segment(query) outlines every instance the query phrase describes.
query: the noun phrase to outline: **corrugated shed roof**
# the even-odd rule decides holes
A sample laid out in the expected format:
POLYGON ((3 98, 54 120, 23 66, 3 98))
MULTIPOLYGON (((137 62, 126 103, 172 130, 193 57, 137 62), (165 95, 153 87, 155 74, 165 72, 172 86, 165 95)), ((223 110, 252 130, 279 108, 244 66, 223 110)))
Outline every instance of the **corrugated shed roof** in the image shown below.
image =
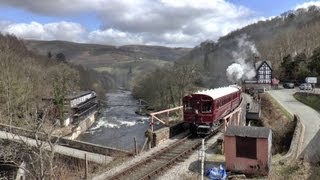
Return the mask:
POLYGON ((268 138, 270 133, 272 133, 271 129, 265 127, 261 127, 243 126, 232 126, 232 125, 228 127, 225 133, 225 136, 238 136, 245 137, 262 138, 268 138))
POLYGON ((207 90, 201 91, 199 91, 193 94, 200 94, 209 96, 213 99, 217 99, 225 95, 233 93, 239 91, 239 88, 236 87, 238 86, 232 85, 231 86, 218 88, 214 89, 207 90))

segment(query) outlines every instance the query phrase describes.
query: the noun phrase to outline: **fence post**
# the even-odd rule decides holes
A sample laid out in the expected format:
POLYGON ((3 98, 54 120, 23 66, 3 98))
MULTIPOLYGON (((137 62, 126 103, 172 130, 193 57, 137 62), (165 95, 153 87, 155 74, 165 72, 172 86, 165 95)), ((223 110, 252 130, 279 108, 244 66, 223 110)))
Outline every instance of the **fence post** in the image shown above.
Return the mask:
POLYGON ((136 136, 135 138, 134 136, 134 145, 135 151, 135 155, 138 155, 137 146, 136 136))
POLYGON ((153 132, 154 131, 153 126, 154 125, 153 114, 151 117, 151 131, 153 132))
POLYGON ((85 179, 87 180, 88 178, 88 163, 87 154, 85 154, 85 179))
POLYGON ((204 158, 205 154, 204 143, 204 139, 202 139, 201 155, 201 180, 203 180, 204 176, 204 158))

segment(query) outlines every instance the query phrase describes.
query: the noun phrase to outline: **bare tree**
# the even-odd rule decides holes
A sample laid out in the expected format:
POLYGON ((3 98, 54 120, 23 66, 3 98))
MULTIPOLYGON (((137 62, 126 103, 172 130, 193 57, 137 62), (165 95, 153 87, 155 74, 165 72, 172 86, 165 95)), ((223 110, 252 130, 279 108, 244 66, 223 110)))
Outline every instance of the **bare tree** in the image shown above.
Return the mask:
POLYGON ((55 123, 49 113, 49 109, 44 110, 46 111, 41 111, 41 113, 37 110, 34 111, 34 113, 26 115, 27 120, 28 130, 18 130, 17 134, 9 133, 7 134, 7 138, 13 141, 17 141, 18 144, 15 143, 7 144, 6 149, 2 151, 1 157, 9 164, 16 167, 20 166, 22 160, 26 162, 26 167, 23 168, 31 179, 55 179, 54 171, 56 167, 55 164, 55 148, 59 139, 62 137, 60 136, 56 136, 54 131, 58 128, 57 123, 55 123), (14 151, 18 147, 20 151, 14 151))

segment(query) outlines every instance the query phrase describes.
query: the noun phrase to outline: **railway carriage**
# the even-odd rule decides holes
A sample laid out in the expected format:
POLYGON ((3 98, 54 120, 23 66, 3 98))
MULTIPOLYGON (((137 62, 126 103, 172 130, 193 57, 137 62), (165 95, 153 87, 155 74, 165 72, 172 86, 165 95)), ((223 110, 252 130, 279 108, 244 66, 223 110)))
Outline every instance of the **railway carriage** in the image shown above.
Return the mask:
POLYGON ((241 100, 241 90, 239 86, 231 86, 201 91, 188 95, 183 98, 183 107, 184 121, 190 124, 190 129, 192 133, 201 134, 209 134, 214 127, 218 126, 221 122, 221 118, 223 117, 234 109, 240 104, 241 100))

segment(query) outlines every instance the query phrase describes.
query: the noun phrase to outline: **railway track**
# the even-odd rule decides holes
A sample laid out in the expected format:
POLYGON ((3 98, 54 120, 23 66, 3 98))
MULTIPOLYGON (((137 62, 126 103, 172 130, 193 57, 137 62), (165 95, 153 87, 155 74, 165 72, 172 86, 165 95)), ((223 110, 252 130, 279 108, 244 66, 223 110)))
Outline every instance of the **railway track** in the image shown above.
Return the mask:
MULTIPOLYGON (((176 163, 176 162, 181 161, 186 158, 193 152, 201 145, 201 138, 195 138, 190 134, 184 138, 161 150, 153 154, 147 158, 125 169, 121 172, 116 174, 108 179, 114 180, 119 179, 141 180, 142 179, 152 179, 158 174, 163 173, 167 169, 176 163)), ((224 125, 222 124, 214 130, 211 134, 205 137, 205 141, 215 135, 221 128, 224 125)))

